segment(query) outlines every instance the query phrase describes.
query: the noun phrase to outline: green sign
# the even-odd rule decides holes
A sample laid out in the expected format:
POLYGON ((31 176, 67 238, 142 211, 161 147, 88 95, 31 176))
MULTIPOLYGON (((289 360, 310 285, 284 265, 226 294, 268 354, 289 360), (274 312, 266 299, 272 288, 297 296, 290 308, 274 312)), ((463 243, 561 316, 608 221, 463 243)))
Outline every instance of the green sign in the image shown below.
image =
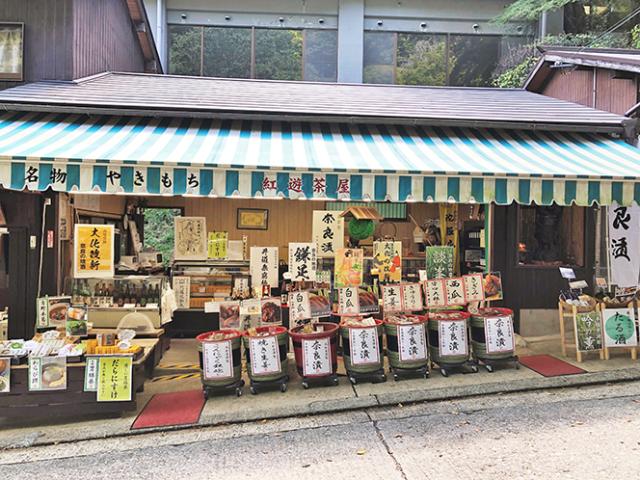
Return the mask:
POLYGON ((581 313, 576 314, 576 337, 577 349, 580 351, 592 351, 602 349, 602 325, 597 311, 591 311, 593 312, 581 313))
POLYGON ((431 246, 426 248, 426 271, 427 279, 450 278, 454 276, 455 269, 454 267, 455 249, 451 246, 431 246))
POLYGON ((606 348, 619 347, 633 347, 637 346, 637 338, 634 318, 632 313, 627 309, 605 309, 603 312, 603 318, 605 338, 604 342, 606 348))

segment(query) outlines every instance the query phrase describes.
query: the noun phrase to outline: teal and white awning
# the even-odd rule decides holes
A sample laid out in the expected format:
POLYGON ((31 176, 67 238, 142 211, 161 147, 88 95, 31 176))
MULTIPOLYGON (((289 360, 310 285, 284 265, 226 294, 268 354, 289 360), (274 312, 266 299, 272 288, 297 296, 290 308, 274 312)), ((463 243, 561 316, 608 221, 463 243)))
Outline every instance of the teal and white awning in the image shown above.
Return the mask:
POLYGON ((325 124, 177 118, 119 117, 33 113, 8 113, 0 116, 0 182, 5 188, 17 189, 148 194, 370 200, 499 203, 582 205, 620 203, 640 202, 640 150, 617 139, 599 135, 555 132, 382 125, 325 124))

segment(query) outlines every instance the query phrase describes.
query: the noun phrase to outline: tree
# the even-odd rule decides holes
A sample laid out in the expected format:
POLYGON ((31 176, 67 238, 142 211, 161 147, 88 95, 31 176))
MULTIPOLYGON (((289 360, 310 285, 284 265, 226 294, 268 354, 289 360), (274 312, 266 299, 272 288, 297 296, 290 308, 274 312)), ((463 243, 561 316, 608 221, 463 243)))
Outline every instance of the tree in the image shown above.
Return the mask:
MULTIPOLYGON (((447 69, 446 42, 429 37, 413 35, 398 35, 398 62, 396 83, 404 85, 447 85, 447 69)), ((452 58, 449 58, 449 65, 454 63, 452 58)))

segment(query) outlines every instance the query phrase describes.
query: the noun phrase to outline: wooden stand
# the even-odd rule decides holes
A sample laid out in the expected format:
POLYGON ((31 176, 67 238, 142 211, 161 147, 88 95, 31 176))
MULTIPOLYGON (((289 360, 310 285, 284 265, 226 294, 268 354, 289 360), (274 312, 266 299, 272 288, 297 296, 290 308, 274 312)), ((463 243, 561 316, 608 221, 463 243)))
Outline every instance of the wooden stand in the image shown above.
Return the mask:
MULTIPOLYGON (((618 351, 620 350, 625 351, 629 351, 631 355, 631 360, 637 360, 638 356, 638 346, 634 347, 625 347, 615 348, 614 350, 618 351)), ((604 346, 604 359, 609 361, 610 357, 610 348, 604 346)), ((607 308, 604 304, 600 304, 600 312, 601 318, 603 322, 603 332, 605 327, 604 323, 604 319, 601 313, 607 308)), ((636 301, 631 301, 627 306, 630 312, 634 311, 636 301)))
MULTIPOLYGON (((577 323, 576 318, 577 314, 580 313, 575 305, 570 305, 559 302, 558 305, 559 319, 562 353, 564 357, 567 357, 567 345, 573 345, 576 350, 576 360, 581 363, 583 360, 583 352, 578 349, 577 334, 576 328, 577 323), (571 319, 574 326, 574 338, 572 343, 568 343, 566 337, 565 321, 568 317, 571 319)), ((603 349, 599 349, 601 350, 598 350, 601 361, 605 358, 605 353, 603 349)), ((594 311, 599 312, 598 305, 594 311)))

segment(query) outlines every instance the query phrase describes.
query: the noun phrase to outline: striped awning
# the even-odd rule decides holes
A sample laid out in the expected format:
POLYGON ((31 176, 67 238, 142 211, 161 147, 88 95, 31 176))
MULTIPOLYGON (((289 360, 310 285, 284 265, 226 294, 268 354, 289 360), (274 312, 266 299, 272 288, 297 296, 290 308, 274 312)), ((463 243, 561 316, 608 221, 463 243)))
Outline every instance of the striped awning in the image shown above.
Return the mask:
POLYGON ((546 205, 555 202, 562 205, 622 204, 640 203, 640 150, 621 141, 607 136, 563 132, 424 127, 412 126, 296 123, 177 118, 120 117, 33 113, 8 113, 0 116, 0 182, 5 188, 18 189, 145 194, 336 199, 342 200, 419 201, 508 204, 512 202, 546 205))

